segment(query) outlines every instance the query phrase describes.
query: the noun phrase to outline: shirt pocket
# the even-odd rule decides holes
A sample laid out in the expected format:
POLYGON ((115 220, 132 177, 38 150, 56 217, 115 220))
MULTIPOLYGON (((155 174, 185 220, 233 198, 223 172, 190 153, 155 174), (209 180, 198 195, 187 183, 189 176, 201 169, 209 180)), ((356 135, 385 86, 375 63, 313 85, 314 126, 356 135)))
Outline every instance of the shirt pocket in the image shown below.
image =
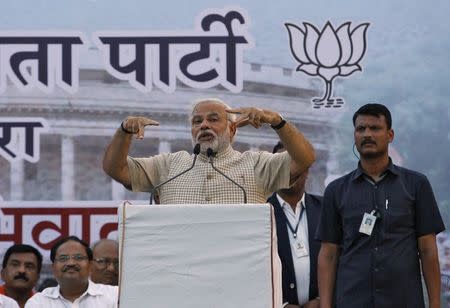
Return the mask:
POLYGON ((406 198, 400 200, 394 200, 390 201, 386 209, 386 223, 388 231, 394 233, 401 232, 406 229, 414 227, 415 222, 414 201, 406 198))

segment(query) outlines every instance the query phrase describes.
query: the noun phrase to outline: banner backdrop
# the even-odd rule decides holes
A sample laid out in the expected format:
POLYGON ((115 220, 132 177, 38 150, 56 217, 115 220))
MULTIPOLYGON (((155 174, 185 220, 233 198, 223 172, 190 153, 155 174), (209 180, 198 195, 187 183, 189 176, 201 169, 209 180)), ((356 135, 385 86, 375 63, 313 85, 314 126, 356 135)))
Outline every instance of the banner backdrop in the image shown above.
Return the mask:
MULTIPOLYGON (((352 114, 357 108, 366 102, 379 102, 388 106, 393 114, 394 141, 389 150, 394 163, 425 173, 432 184, 446 227, 450 225, 450 192, 448 188, 450 140, 450 86, 449 59, 450 38, 449 1, 438 0, 433 3, 383 0, 375 2, 347 1, 246 1, 198 0, 194 1, 92 0, 83 1, 21 0, 2 3, 0 39, 0 255, 13 241, 35 244, 45 253, 53 242, 63 234, 78 234, 91 243, 101 237, 114 237, 114 206, 125 200, 148 200, 147 194, 129 192, 103 173, 102 164, 104 149, 122 120, 129 115, 148 116, 161 123, 159 127, 147 129, 145 140, 133 142, 131 155, 144 156, 183 149, 191 151, 191 138, 187 119, 192 101, 206 97, 219 97, 234 107, 251 106, 276 110, 300 129, 314 144, 318 159, 310 171, 307 188, 309 192, 321 194, 329 182, 355 168, 358 160, 352 152, 353 138, 352 114)), ((239 129, 234 148, 238 150, 271 150, 278 139, 271 129, 239 129)), ((450 234, 442 233, 438 239, 445 294, 450 294, 450 234)))

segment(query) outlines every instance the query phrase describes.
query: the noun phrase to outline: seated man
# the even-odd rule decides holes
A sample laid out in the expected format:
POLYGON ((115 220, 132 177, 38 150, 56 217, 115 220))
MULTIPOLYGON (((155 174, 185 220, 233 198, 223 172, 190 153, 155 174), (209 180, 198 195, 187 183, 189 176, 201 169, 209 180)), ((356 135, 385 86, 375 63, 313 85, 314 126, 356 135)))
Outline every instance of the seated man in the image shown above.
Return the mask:
POLYGON ((94 283, 98 283, 117 286, 118 284, 118 269, 119 261, 118 257, 119 253, 119 247, 118 242, 113 240, 107 239, 102 239, 94 244, 92 248, 93 254, 93 261, 91 267, 90 278, 94 283))
POLYGON ((58 241, 51 249, 50 258, 53 264, 52 266, 53 274, 59 285, 55 287, 46 288, 42 293, 38 293, 29 299, 24 308, 63 308, 67 307, 90 308, 114 308, 118 307, 118 287, 94 283, 89 280, 90 266, 90 262, 93 258, 92 252, 88 245, 75 236, 69 236, 58 241))
MULTIPOLYGON (((276 223, 278 242, 278 251, 282 264, 282 277, 283 299, 286 308, 319 308, 317 273, 317 259, 320 246, 320 242, 314 240, 315 232, 319 219, 321 208, 322 197, 310 194, 305 192, 305 184, 308 174, 308 170, 305 170, 289 189, 282 189, 278 191, 267 200, 273 205, 276 223)), ((284 148, 283 144, 279 143, 273 148, 273 153, 280 152, 284 148)))
POLYGON ((0 293, 14 299, 19 305, 19 306, 23 308, 26 302, 34 293, 33 289, 36 285, 39 278, 42 265, 42 256, 38 250, 30 245, 17 244, 8 248, 4 256, 2 266, 1 277, 4 282, 4 285, 0 286, 0 293))
POLYGON ((291 124, 283 119, 277 112, 255 108, 241 108, 233 109, 218 99, 204 99, 195 104, 191 113, 191 133, 193 144, 200 144, 200 153, 194 167, 194 157, 186 151, 162 154, 151 157, 141 158, 128 157, 128 153, 134 136, 139 139, 143 139, 145 126, 160 124, 152 119, 141 117, 127 117, 116 132, 104 156, 103 167, 106 173, 126 187, 136 191, 152 191, 154 187, 184 171, 192 165, 193 169, 163 186, 157 191, 161 204, 206 203, 242 203, 244 200, 242 192, 237 186, 213 169, 210 160, 214 159, 214 165, 234 181, 240 184, 246 192, 249 203, 265 203, 270 194, 279 189, 288 187, 290 182, 311 165, 315 158, 314 150, 308 140, 291 124), (270 125, 285 145, 288 152, 279 154, 272 154, 262 151, 258 152, 248 151, 242 153, 233 149, 232 144, 237 128, 249 124, 259 129, 264 124, 270 125))

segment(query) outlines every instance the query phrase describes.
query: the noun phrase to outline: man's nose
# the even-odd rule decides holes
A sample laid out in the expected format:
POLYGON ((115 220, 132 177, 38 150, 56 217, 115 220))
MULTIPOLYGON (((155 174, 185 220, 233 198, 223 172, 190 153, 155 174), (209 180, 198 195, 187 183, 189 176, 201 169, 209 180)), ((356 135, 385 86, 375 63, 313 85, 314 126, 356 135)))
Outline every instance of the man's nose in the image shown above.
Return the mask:
POLYGON ((18 270, 18 272, 23 273, 27 272, 26 271, 26 268, 24 264, 20 264, 22 265, 19 265, 18 270))
POLYGON ((203 119, 203 122, 202 120, 200 128, 202 129, 206 129, 210 128, 209 121, 207 119, 203 119))
POLYGON ((367 128, 363 130, 362 136, 366 138, 369 137, 373 136, 372 135, 372 131, 369 129, 367 128))

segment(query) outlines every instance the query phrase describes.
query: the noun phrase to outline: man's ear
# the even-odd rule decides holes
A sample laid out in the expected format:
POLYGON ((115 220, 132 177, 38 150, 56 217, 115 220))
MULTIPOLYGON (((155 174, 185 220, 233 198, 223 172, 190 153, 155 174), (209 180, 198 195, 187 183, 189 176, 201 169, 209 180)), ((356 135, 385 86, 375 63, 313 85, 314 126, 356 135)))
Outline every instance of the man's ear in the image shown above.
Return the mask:
POLYGON ((391 128, 388 132, 389 139, 389 143, 392 143, 394 139, 394 130, 392 129, 391 128))
POLYGON ((234 122, 230 121, 229 130, 230 128, 230 138, 232 141, 235 135, 237 130, 237 126, 236 122, 234 122))

